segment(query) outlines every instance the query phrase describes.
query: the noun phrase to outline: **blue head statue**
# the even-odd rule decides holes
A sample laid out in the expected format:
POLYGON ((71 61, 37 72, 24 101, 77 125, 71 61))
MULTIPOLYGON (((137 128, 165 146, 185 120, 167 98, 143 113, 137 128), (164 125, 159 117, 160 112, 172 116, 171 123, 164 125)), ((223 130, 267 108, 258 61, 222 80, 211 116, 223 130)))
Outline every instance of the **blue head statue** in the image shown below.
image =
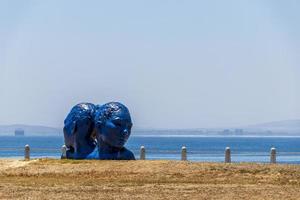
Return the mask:
POLYGON ((67 158, 76 159, 85 159, 90 153, 94 151, 97 145, 95 134, 95 130, 94 115, 96 108, 96 106, 90 103, 81 103, 74 106, 66 118, 64 122, 64 130, 63 128, 64 134, 65 144, 67 148, 67 158))
POLYGON ((99 159, 124 160, 134 160, 135 158, 133 153, 124 147, 125 144, 129 137, 131 133, 132 122, 129 111, 123 104, 116 102, 111 102, 98 107, 95 113, 94 121, 95 123, 96 136, 98 143, 98 147, 99 159))

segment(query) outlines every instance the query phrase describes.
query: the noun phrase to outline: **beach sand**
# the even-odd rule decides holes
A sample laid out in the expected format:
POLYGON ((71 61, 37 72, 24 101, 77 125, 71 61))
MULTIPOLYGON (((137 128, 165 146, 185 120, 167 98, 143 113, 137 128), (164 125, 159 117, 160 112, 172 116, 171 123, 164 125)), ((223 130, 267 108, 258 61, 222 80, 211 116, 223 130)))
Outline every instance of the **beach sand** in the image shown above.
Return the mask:
POLYGON ((292 165, 248 164, 250 163, 233 164, 184 162, 180 161, 86 161, 46 159, 33 160, 29 161, 2 159, 0 161, 0 199, 119 199, 231 199, 300 199, 300 166, 292 165))

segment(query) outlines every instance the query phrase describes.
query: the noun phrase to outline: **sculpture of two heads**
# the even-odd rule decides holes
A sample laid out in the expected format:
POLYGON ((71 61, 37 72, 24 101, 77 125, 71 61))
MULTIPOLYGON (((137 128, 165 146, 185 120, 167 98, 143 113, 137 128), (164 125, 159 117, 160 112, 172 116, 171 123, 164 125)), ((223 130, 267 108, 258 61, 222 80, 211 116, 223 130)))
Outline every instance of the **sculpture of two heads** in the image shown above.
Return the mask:
POLYGON ((123 148, 130 135, 131 131, 132 123, 129 111, 123 104, 116 102, 111 102, 101 106, 88 103, 81 103, 74 106, 71 111, 68 115, 64 122, 65 123, 64 130, 65 143, 70 153, 70 155, 74 154, 74 158, 83 158, 87 155, 93 152, 97 146, 101 145, 110 147, 115 149, 119 149, 123 148))

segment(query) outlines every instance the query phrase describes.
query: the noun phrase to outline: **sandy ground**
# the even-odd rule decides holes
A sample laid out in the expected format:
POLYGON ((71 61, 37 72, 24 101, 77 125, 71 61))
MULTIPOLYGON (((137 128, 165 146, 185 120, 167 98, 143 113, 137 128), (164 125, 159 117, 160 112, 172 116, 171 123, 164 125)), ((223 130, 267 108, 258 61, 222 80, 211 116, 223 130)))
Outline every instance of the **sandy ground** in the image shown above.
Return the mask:
POLYGON ((14 160, 0 160, 0 199, 118 199, 234 199, 300 199, 300 166, 294 165, 245 164, 201 163, 174 161, 79 161, 47 159, 28 161, 14 160))

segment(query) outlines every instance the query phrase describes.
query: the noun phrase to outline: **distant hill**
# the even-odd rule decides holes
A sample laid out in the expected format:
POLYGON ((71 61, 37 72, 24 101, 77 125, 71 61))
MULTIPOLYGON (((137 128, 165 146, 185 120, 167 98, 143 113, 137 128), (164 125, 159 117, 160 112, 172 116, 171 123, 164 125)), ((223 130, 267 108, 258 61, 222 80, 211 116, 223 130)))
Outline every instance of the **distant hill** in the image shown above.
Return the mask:
POLYGON ((62 134, 62 130, 58 128, 49 127, 45 126, 25 125, 21 124, 15 124, 13 125, 0 125, 0 136, 3 135, 14 135, 14 133, 16 129, 20 129, 24 130, 25 134, 25 136, 58 136, 62 134))
MULTIPOLYGON (((215 128, 211 128, 207 129, 203 128, 195 129, 149 129, 151 128, 144 129, 139 127, 132 129, 132 136, 137 136, 141 135, 150 136, 175 136, 173 135, 182 136, 197 136, 195 135, 204 136, 228 136, 241 135, 246 136, 246 135, 269 136, 273 136, 278 135, 285 136, 300 136, 300 120, 286 120, 282 121, 279 121, 257 124, 241 127, 232 127, 227 129, 215 128), (243 131, 236 131, 241 130, 243 131)), ((21 124, 16 124, 14 125, 0 125, 0 136, 7 135, 14 135, 15 129, 21 129, 25 131, 25 136, 62 136, 62 128, 56 128, 44 126, 25 125, 21 124)))
POLYGON ((245 130, 258 131, 269 131, 275 133, 281 133, 296 134, 300 135, 300 120, 282 120, 284 121, 279 121, 264 123, 253 125, 251 125, 243 128, 247 129, 245 130))
POLYGON ((264 123, 246 126, 240 127, 234 127, 214 128, 210 128, 204 129, 206 128, 192 129, 177 129, 179 130, 173 129, 145 129, 137 128, 132 131, 133 135, 137 136, 142 135, 149 136, 190 136, 188 135, 195 136, 300 136, 300 120, 283 120, 285 121, 280 121, 264 123))

